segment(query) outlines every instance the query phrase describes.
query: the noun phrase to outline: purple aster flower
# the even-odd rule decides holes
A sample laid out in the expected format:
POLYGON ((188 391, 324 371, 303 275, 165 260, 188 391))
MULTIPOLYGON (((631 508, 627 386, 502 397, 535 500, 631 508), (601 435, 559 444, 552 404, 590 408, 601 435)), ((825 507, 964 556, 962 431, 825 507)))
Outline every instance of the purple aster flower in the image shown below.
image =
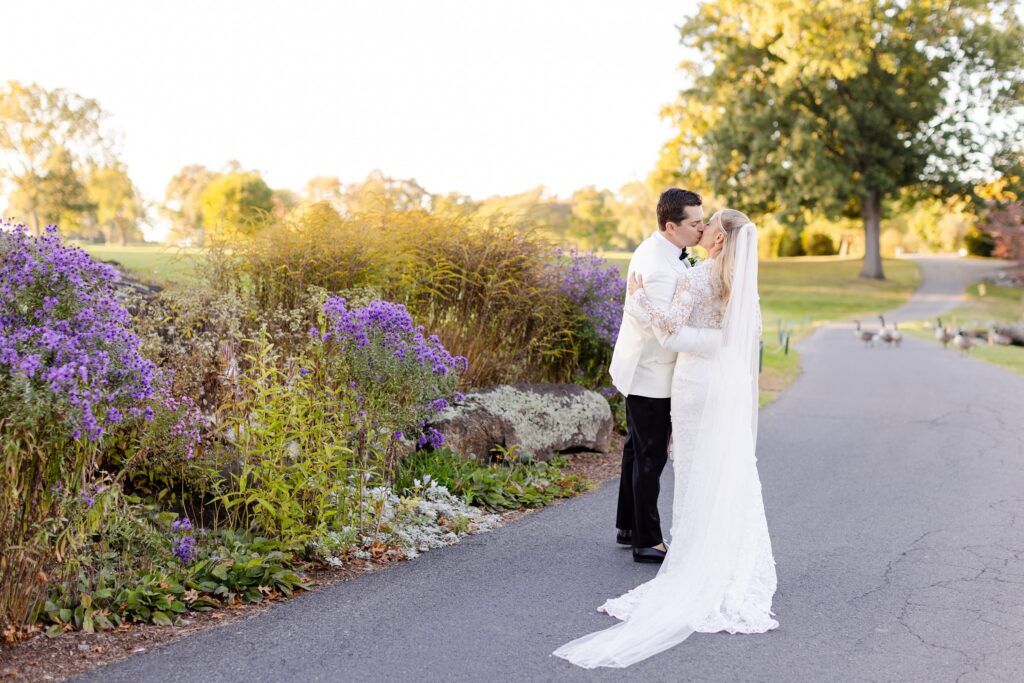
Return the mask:
POLYGON ((172 550, 182 564, 190 564, 196 559, 198 552, 194 538, 186 535, 181 537, 175 545, 172 550))
POLYGON ((139 354, 139 339, 131 332, 129 314, 115 297, 116 270, 92 260, 84 250, 62 244, 55 226, 48 226, 43 236, 33 237, 22 225, 0 224, 0 326, 0 376, 19 377, 26 381, 24 389, 38 415, 41 408, 60 415, 60 422, 73 438, 101 439, 105 432, 103 425, 122 421, 124 410, 131 410, 153 395, 156 366, 139 354))
POLYGON ((556 279, 561 290, 576 306, 597 337, 609 345, 614 345, 621 322, 621 303, 626 293, 626 282, 621 276, 618 268, 592 253, 585 253, 574 249, 567 252, 556 252, 557 259, 551 262, 550 277, 556 279))

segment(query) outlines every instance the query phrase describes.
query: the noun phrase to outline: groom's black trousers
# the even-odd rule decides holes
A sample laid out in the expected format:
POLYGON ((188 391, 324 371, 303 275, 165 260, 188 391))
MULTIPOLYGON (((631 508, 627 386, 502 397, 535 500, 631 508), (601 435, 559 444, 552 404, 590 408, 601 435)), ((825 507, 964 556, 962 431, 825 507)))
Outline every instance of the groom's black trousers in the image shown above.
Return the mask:
POLYGON ((640 548, 658 545, 663 539, 657 502, 660 490, 660 478, 667 461, 669 440, 671 433, 670 398, 651 398, 639 396, 626 396, 626 407, 628 433, 623 452, 617 514, 617 529, 632 529, 633 546, 640 548))

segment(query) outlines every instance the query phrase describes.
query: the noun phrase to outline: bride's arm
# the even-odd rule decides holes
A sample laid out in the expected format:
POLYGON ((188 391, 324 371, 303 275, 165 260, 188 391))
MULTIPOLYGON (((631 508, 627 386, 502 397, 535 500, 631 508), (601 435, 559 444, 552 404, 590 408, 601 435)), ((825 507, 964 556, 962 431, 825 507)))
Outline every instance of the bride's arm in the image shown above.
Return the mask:
MULTIPOLYGON (((626 296, 626 302, 625 311, 644 322, 651 323, 652 319, 648 310, 661 308, 666 309, 670 307, 677 285, 677 278, 675 274, 661 271, 654 271, 649 274, 643 275, 642 279, 647 307, 641 306, 636 296, 626 296)), ((633 277, 632 272, 629 277, 633 277)))
POLYGON ((671 301, 666 309, 655 304, 647 293, 647 284, 634 290, 630 297, 652 323, 654 333, 660 344, 669 351, 697 353, 712 353, 721 345, 721 330, 710 328, 701 328, 687 327, 685 324, 693 310, 695 300, 694 294, 689 290, 689 279, 685 275, 679 278, 671 301))

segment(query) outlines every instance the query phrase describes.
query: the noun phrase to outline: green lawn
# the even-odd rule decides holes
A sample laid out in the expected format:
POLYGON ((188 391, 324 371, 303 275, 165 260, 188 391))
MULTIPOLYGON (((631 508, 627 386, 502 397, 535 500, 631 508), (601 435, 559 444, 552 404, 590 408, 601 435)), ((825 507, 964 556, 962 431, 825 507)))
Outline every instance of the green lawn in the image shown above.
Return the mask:
MULTIPOLYGON (((994 321, 1001 322, 1024 322, 1024 293, 1021 289, 1005 286, 979 283, 971 286, 966 290, 967 304, 952 313, 960 324, 970 324, 994 321)), ((948 316, 947 324, 952 323, 952 317, 948 316)))
POLYGON ((862 280, 858 277, 862 264, 861 258, 809 257, 762 261, 760 265, 760 288, 762 315, 766 323, 777 321, 806 321, 812 324, 863 317, 872 317, 903 304, 918 286, 920 279, 919 267, 911 260, 886 259, 884 263, 887 281, 862 280))
POLYGON ((195 261, 201 250, 195 249, 186 249, 162 245, 132 245, 123 247, 103 245, 90 245, 82 244, 83 248, 96 259, 116 261, 127 269, 136 273, 144 279, 163 283, 187 281, 193 277, 195 261))
POLYGON ((1010 370, 1020 374, 1024 374, 1024 347, 1014 346, 991 346, 986 345, 976 347, 971 351, 971 355, 984 361, 1010 370))
POLYGON ((782 391, 796 380, 800 373, 800 352, 791 346, 788 354, 770 339, 766 339, 762 370, 759 380, 760 396, 760 402, 761 408, 775 400, 782 391))
MULTIPOLYGON (((886 259, 884 263, 887 281, 861 280, 858 276, 862 263, 861 258, 819 257, 800 257, 767 260, 760 263, 760 290, 762 313, 767 328, 781 321, 785 324, 814 324, 823 322, 875 316, 902 304, 918 286, 920 275, 917 265, 910 260, 886 259)), ((618 266, 624 275, 628 266, 629 254, 624 252, 607 252, 602 256, 618 266)))
MULTIPOLYGON (((1020 289, 989 284, 974 284, 966 290, 967 303, 942 317, 943 324, 951 328, 959 326, 966 328, 979 327, 990 322, 1024 322, 1024 294, 1020 289)), ((969 352, 971 356, 1024 375, 1024 347, 988 345, 979 341, 969 352)), ((935 321, 928 320, 907 326, 910 331, 917 336, 935 341, 933 329, 926 327, 935 321)))

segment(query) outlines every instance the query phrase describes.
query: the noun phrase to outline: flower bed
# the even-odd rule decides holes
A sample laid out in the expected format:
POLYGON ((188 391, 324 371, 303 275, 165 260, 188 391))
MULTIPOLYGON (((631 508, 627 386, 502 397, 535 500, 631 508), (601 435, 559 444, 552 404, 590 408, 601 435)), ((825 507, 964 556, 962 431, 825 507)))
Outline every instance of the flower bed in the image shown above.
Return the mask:
POLYGON ((481 273, 500 274, 457 242, 433 238, 449 263, 434 282, 407 291, 404 303, 387 300, 379 289, 361 288, 340 295, 314 287, 294 288, 273 307, 240 279, 208 279, 192 290, 167 291, 141 300, 129 288, 115 291, 116 272, 61 242, 53 228, 40 238, 7 223, 0 232, 0 400, 4 465, 16 475, 3 482, 0 519, 2 625, 11 640, 25 623, 41 620, 56 631, 112 629, 133 622, 173 623, 186 612, 289 594, 304 587, 300 571, 309 564, 402 560, 498 523, 491 511, 543 505, 586 489, 583 480, 563 475, 556 464, 517 462, 512 448, 506 463, 468 463, 444 448, 444 434, 429 426, 433 417, 464 398, 458 389, 470 376, 468 359, 450 352, 442 339, 456 339, 485 363, 501 325, 542 332, 540 346, 498 350, 497 365, 476 377, 536 373, 540 367, 593 382, 615 336, 622 283, 590 255, 552 256, 530 239, 510 238, 494 247, 507 267, 500 275, 522 279, 513 287, 478 281, 481 273), (527 316, 530 292, 543 294, 543 320, 527 316), (413 313, 437 326, 438 335, 415 323, 413 313))

